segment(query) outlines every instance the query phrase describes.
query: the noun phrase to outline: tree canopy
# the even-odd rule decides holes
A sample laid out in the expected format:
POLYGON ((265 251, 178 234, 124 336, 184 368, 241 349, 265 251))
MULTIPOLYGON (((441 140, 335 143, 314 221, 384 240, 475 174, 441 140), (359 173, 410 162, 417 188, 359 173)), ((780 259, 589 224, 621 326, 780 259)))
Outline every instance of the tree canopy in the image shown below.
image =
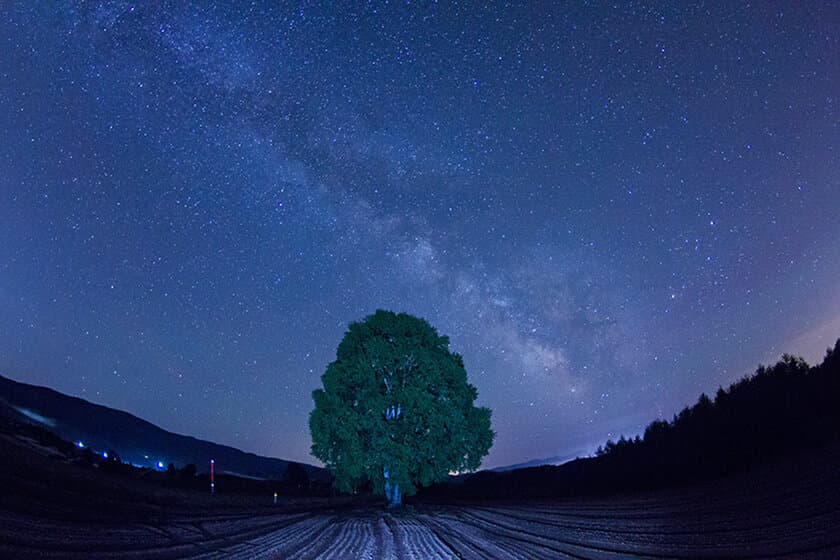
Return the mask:
POLYGON ((323 388, 313 391, 315 407, 310 416, 313 455, 321 460, 334 474, 336 488, 349 492, 368 483, 376 494, 390 495, 394 488, 406 495, 414 494, 417 488, 443 479, 452 471, 476 470, 493 443, 489 409, 473 406, 478 392, 468 381, 462 357, 449 351, 449 338, 441 335, 426 321, 407 314, 380 310, 359 322, 352 323, 338 346, 336 360, 329 364, 322 376, 323 388))

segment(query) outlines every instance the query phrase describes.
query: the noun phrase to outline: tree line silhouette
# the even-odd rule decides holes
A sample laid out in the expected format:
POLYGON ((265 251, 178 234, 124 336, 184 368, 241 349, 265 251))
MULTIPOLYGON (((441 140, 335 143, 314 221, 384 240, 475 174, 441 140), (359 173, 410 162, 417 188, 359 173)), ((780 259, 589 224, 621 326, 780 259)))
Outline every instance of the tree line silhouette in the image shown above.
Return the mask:
POLYGON ((453 493, 471 497, 540 497, 638 490, 707 480, 740 471, 784 455, 812 450, 840 440, 840 339, 833 348, 829 348, 821 364, 811 367, 801 358, 785 354, 779 362, 770 367, 760 366, 753 375, 744 377, 727 388, 719 387, 713 399, 702 393, 694 406, 686 407, 669 421, 660 419, 649 423, 642 436, 609 441, 598 449, 595 457, 578 459, 560 466, 545 466, 502 473, 480 472, 456 483, 434 489, 430 494, 453 493))

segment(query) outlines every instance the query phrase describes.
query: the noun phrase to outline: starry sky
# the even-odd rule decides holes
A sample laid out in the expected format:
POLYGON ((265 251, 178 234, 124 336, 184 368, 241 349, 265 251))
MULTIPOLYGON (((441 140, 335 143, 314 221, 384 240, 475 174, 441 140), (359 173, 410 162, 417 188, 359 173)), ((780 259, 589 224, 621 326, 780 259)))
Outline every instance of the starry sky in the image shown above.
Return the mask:
POLYGON ((318 4, 175 2, 4 2, 0 8, 0 373, 137 414, 167 429, 282 458, 309 462, 311 394, 349 323, 382 308, 421 315, 451 339, 479 393, 478 404, 492 408, 496 441, 483 466, 494 467, 535 458, 587 454, 609 437, 638 433, 655 417, 669 417, 686 405, 789 351, 816 363, 840 332, 840 7, 835 3, 686 3, 511 7, 375 2, 332 9, 318 4))

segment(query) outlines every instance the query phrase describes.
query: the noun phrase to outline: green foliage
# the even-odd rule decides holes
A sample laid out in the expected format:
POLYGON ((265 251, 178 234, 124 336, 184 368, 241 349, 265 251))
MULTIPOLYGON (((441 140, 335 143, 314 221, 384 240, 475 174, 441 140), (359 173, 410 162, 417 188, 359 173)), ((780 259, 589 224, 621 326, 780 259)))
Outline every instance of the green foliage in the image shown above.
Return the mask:
POLYGON ((384 494, 383 468, 389 468, 391 484, 398 484, 405 495, 414 494, 418 486, 425 486, 444 479, 450 471, 476 470, 492 445, 494 435, 490 423, 491 409, 474 407, 477 389, 469 384, 461 356, 449 351, 449 337, 441 336, 425 321, 407 314, 379 310, 360 322, 352 323, 337 349, 337 359, 329 364, 322 378, 323 388, 313 392, 315 407, 310 416, 310 428, 313 442, 312 453, 334 472, 336 488, 348 492, 369 483, 376 494, 384 494), (385 411, 399 405, 401 413, 397 419, 387 419, 385 411))

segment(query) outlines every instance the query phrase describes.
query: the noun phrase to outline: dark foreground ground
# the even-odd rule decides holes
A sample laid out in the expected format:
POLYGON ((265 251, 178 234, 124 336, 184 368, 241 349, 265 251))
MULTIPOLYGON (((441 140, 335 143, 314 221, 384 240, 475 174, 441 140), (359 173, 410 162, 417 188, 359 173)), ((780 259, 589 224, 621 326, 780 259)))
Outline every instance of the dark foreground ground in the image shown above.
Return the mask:
POLYGON ((386 513, 378 502, 342 499, 286 498, 273 507, 270 496, 239 494, 210 496, 198 491, 161 488, 160 482, 127 478, 69 465, 41 450, 12 444, 8 439, 0 442, 3 457, 0 472, 0 558, 241 558, 245 559, 292 558, 420 558, 840 558, 840 448, 830 448, 815 455, 793 458, 744 475, 692 488, 618 497, 520 503, 415 503, 396 513, 386 513))

